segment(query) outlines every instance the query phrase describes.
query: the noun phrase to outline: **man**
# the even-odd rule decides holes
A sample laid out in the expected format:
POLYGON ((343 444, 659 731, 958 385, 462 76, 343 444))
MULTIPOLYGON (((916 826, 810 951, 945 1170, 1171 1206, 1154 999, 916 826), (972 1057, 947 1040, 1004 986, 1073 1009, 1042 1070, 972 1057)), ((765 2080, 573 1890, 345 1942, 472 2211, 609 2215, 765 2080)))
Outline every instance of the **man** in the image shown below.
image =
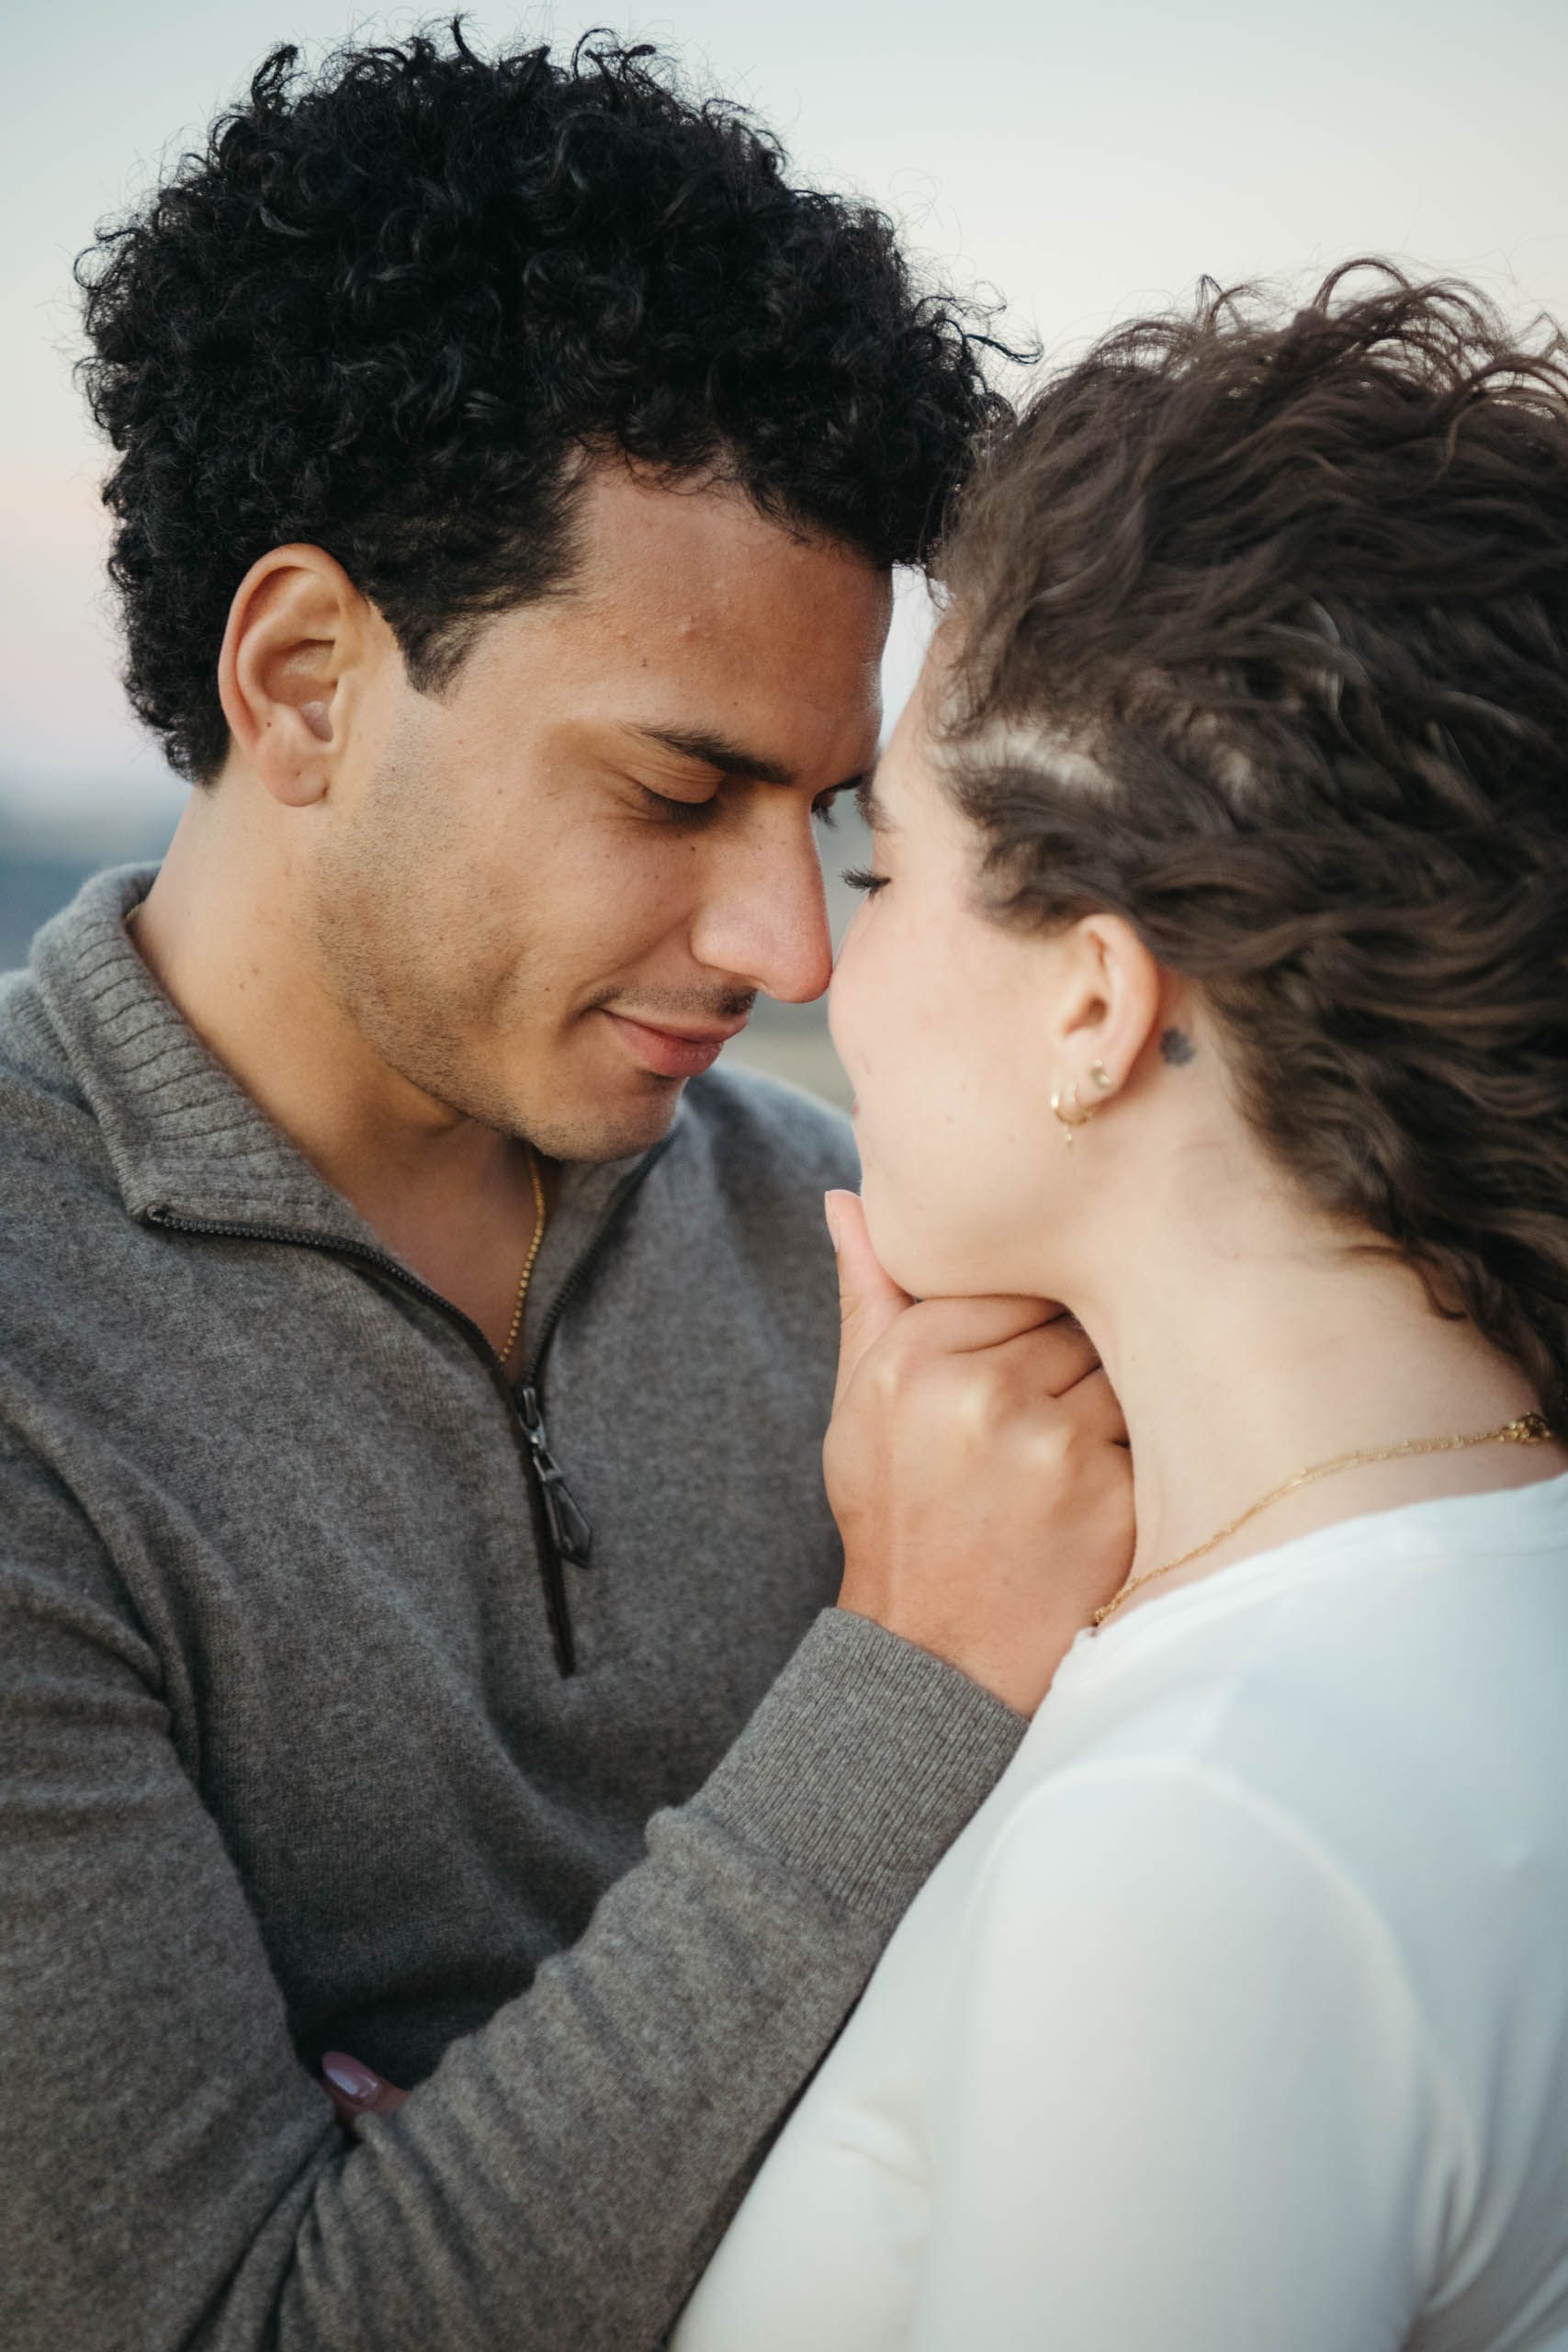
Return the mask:
POLYGON ((935 1496, 913 1553, 841 1568, 817 1467, 835 1346, 820 1193, 853 1173, 840 1124, 783 1091, 705 1072, 759 991, 807 1000, 829 976, 813 820, 872 761, 890 565, 919 557, 989 403, 961 321, 917 294, 880 218, 788 185, 769 141, 724 109, 691 106, 638 54, 476 58, 459 37, 346 53, 309 81, 285 50, 137 220, 107 235, 88 288, 89 392, 119 458, 109 485, 133 703, 197 788, 160 873, 105 876, 47 930, 1 1000, 0 1825, 8 2003, 0 2337, 21 2347, 637 2346, 663 2331, 777 2120, 840 2024, 904 1905, 1012 1753, 1033 1688, 1014 1578, 964 1552, 963 1492, 935 1496), (330 2052, 346 2105, 386 2075, 413 2095, 345 2143, 315 2069, 330 2052))

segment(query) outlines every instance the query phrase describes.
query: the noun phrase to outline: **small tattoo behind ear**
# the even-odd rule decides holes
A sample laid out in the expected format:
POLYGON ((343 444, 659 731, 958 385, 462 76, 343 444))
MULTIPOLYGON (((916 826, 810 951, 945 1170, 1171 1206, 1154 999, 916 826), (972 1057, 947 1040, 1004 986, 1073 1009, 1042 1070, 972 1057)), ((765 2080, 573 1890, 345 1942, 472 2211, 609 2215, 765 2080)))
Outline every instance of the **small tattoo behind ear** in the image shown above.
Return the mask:
POLYGON ((1195 1057, 1195 1047, 1188 1035, 1179 1028, 1173 1026, 1163 1033, 1160 1041, 1161 1057, 1168 1065, 1180 1066, 1190 1063, 1195 1057))

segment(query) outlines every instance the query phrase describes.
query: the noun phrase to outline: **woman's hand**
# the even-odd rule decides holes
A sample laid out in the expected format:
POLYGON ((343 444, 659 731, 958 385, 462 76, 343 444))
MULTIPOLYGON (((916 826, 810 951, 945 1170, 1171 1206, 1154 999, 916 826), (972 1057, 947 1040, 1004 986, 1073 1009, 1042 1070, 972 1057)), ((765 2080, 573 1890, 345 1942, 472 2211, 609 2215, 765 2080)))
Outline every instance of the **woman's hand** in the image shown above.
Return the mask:
POLYGON ((340 2120, 350 2132, 361 2118, 370 2114, 391 2115, 405 2102, 409 2093, 391 2084, 350 2054, 332 2050, 323 2055, 321 2066, 322 2086, 327 2089, 340 2120))
POLYGON ((1134 1550, 1133 1478, 1122 1415, 1089 1339, 1064 1311, 1037 1300, 998 1297, 915 1303, 890 1280, 874 1256, 858 1196, 840 1191, 828 1195, 829 1220, 838 1255, 842 1314, 840 1373, 824 1462, 829 1498, 844 1543, 846 1565, 840 1603, 948 1660, 1024 1713, 1039 1706, 1066 1648, 1127 1577, 1134 1550))

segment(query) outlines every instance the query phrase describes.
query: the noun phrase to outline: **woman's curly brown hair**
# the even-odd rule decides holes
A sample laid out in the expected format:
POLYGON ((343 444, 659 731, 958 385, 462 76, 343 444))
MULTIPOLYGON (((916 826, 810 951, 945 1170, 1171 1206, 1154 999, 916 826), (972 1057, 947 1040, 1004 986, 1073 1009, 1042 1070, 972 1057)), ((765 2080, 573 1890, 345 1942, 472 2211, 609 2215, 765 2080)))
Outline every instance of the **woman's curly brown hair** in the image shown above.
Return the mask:
POLYGON ((1568 349, 1550 325, 1521 345, 1482 296, 1460 285, 1412 285, 1384 263, 1342 268, 1293 316, 1207 286, 1194 314, 1125 326, 1051 381, 990 449, 952 532, 944 566, 963 650, 943 733, 952 790, 985 834, 987 898, 1001 918, 1051 926, 1097 908, 1125 917, 1162 965, 1199 984, 1232 1047, 1246 1114, 1314 1203, 1419 1267, 1436 1306, 1464 1315, 1524 1368, 1559 1430, 1568 1385, 1568 349))

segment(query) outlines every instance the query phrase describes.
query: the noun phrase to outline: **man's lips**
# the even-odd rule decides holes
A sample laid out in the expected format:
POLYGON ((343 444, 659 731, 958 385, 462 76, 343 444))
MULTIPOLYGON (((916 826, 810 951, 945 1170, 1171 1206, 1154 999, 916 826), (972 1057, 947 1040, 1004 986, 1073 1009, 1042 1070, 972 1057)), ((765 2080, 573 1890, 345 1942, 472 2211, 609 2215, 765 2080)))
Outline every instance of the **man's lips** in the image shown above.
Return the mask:
POLYGON ((687 1078, 700 1074, 714 1066, 725 1044, 747 1025, 744 1018, 723 1023, 691 1024, 677 1028, 650 1024, 605 1009, 605 1017, 637 1060, 652 1073, 671 1078, 687 1078))

